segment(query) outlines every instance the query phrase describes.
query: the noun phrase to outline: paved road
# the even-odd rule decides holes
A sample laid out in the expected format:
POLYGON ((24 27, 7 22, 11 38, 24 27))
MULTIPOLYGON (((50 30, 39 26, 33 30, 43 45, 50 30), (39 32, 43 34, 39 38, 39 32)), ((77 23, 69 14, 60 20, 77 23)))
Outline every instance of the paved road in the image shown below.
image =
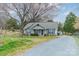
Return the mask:
POLYGON ((54 40, 49 41, 41 44, 31 49, 27 52, 26 52, 22 55, 27 56, 64 56, 62 55, 66 56, 70 56, 77 55, 77 46, 73 38, 69 36, 65 36, 58 38, 54 40))

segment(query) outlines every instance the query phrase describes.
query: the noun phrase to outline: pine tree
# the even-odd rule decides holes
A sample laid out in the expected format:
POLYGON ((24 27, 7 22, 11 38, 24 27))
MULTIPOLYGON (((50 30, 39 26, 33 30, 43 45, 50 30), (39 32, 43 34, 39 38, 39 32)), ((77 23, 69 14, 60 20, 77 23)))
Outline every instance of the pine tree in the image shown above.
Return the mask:
POLYGON ((75 31, 74 25, 75 23, 76 17, 74 13, 71 12, 67 15, 66 20, 64 24, 64 28, 63 26, 64 31, 68 33, 72 33, 72 35, 75 31))

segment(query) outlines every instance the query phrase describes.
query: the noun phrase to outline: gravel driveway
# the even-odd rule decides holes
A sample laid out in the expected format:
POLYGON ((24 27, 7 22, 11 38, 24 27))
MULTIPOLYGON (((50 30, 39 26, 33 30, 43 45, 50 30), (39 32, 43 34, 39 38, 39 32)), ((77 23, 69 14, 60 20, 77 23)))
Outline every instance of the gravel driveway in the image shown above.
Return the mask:
POLYGON ((24 53, 23 56, 64 56, 62 55, 66 56, 70 56, 77 55, 77 46, 74 40, 71 36, 63 36, 54 40, 49 41, 36 46, 37 47, 34 47, 27 52, 24 53))

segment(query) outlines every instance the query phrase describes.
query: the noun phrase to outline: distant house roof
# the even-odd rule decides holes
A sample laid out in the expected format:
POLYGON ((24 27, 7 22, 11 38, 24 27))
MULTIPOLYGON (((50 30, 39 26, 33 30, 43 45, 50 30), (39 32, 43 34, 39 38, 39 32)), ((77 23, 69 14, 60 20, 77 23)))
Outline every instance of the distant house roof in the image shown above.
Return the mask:
POLYGON ((56 22, 36 22, 32 23, 28 23, 24 28, 24 29, 28 29, 28 28, 33 29, 36 28, 34 29, 39 29, 46 28, 44 29, 52 28, 50 29, 54 28, 58 28, 58 23, 56 22), (40 26, 37 25, 38 23, 39 25, 40 26))

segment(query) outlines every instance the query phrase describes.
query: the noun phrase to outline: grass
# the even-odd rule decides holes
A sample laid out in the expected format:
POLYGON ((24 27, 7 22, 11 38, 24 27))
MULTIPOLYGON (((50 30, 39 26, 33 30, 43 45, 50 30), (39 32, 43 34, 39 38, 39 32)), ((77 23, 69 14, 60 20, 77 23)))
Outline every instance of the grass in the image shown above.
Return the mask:
POLYGON ((56 36, 44 36, 46 37, 42 36, 21 36, 23 37, 19 36, 18 35, 20 34, 12 35, 8 35, 4 34, 6 35, 0 35, 0 55, 4 56, 7 55, 18 55, 27 50, 31 48, 36 45, 49 40, 53 38, 56 38, 56 36))
POLYGON ((31 38, 16 38, 18 37, 15 38, 7 36, 4 36, 0 38, 0 39, 2 42, 0 48, 0 55, 3 55, 14 54, 18 51, 19 53, 19 49, 23 49, 23 45, 24 47, 25 45, 24 49, 26 46, 26 48, 30 48, 33 42, 32 42, 31 38), (17 51, 17 49, 18 49, 18 50, 17 51), (15 51, 16 51, 16 52, 15 53, 15 51))

